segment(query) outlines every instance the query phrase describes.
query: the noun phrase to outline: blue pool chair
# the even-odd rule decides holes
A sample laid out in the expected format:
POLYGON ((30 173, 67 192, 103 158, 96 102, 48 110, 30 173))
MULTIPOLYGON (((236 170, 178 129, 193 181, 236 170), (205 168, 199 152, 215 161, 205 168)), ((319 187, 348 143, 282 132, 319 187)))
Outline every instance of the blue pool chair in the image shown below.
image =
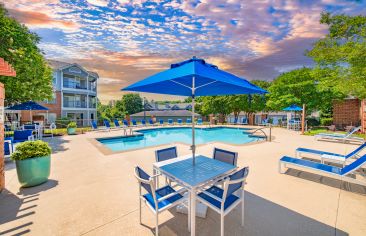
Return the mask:
POLYGON ((231 124, 235 125, 238 124, 238 117, 235 117, 233 122, 228 123, 231 124))
POLYGON ((217 148, 214 148, 213 155, 213 159, 221 161, 232 165, 237 166, 237 160, 238 154, 237 152, 233 152, 217 148))
POLYGON ((245 117, 242 119, 242 123, 240 124, 247 125, 248 124, 248 120, 247 117, 245 117))
POLYGON ((160 125, 164 125, 164 120, 162 119, 159 120, 160 125))
POLYGON ((14 150, 13 143, 13 137, 8 137, 4 138, 4 157, 6 160, 9 159, 14 150))
POLYGON ((146 122, 143 118, 141 121, 142 126, 146 126, 146 122))
MULTIPOLYGON (((177 158, 177 149, 175 146, 173 147, 157 150, 156 149, 155 154, 156 162, 158 162, 165 161, 170 159, 177 158)), ((154 175, 157 174, 161 174, 156 170, 154 170, 154 175)), ((158 177, 156 183, 158 187, 159 185, 159 179, 158 177)), ((168 184, 168 180, 169 179, 165 178, 165 183, 168 184)), ((169 183, 170 185, 170 182, 169 183)))
POLYGON ((301 157, 303 153, 304 154, 311 154, 311 155, 316 157, 320 157, 321 161, 321 163, 324 163, 324 161, 328 161, 332 162, 333 161, 342 163, 344 165, 346 161, 353 157, 357 158, 359 157, 359 153, 366 148, 366 143, 364 143, 351 152, 346 155, 344 155, 336 153, 321 151, 321 150, 302 148, 297 148, 295 152, 296 156, 297 157, 301 157))
MULTIPOLYGON (((346 181, 352 183, 354 183, 366 186, 366 182, 358 180, 347 175, 350 174, 356 174, 356 171, 362 167, 366 162, 366 154, 347 165, 342 168, 331 165, 328 165, 313 161, 295 158, 287 156, 283 156, 279 161, 279 172, 283 174, 282 167, 288 168, 288 166, 295 167, 299 167, 303 169, 307 169, 321 175, 328 175, 334 178, 346 181)), ((361 176, 365 178, 365 176, 361 176)))
POLYGON ((98 127, 95 121, 91 121, 90 123, 91 123, 92 130, 98 130, 98 127))
POLYGON ((13 142, 14 144, 17 143, 28 141, 34 140, 33 131, 34 130, 15 130, 14 133, 13 138, 13 142))
POLYGON ((36 129, 36 125, 34 124, 24 124, 23 126, 23 130, 35 130, 36 129))
POLYGON ((202 119, 198 119, 197 121, 197 125, 202 125, 202 119))
POLYGON ((187 125, 191 125, 192 122, 191 119, 186 119, 186 123, 187 125))
POLYGON ((141 167, 135 166, 135 176, 138 181, 139 185, 139 219, 141 225, 141 211, 142 205, 141 207, 142 200, 154 214, 156 218, 155 236, 158 236, 158 226, 159 228, 158 219, 158 215, 162 212, 171 208, 183 202, 185 198, 183 194, 186 190, 185 189, 181 189, 177 191, 171 187, 172 186, 167 185, 163 187, 155 189, 155 179, 157 176, 150 177, 147 173, 140 168, 141 167), (144 189, 147 193, 141 193, 144 189))
POLYGON ((177 123, 178 125, 182 125, 182 119, 177 119, 177 123))
POLYGON ((154 126, 154 123, 152 119, 149 119, 149 125, 154 126))
POLYGON ((168 123, 169 125, 173 125, 173 120, 172 119, 168 119, 168 123))
POLYGON ((197 199, 201 202, 220 214, 221 222, 221 236, 225 235, 224 234, 224 217, 230 212, 238 205, 241 203, 241 214, 242 216, 241 225, 244 226, 244 191, 245 181, 247 177, 249 172, 249 168, 245 167, 236 172, 223 181, 223 189, 215 185, 203 191, 197 195, 197 199), (235 194, 239 192, 239 194, 235 194))
POLYGON ((137 123, 136 120, 132 120, 132 126, 137 127, 137 123))
POLYGON ((114 119, 113 121, 116 128, 122 128, 119 123, 118 119, 114 119))
POLYGON ((123 125, 124 123, 125 128, 129 127, 129 122, 127 120, 123 120, 123 125))
POLYGON ((110 131, 111 127, 111 126, 108 120, 104 119, 104 123, 106 130, 110 131))

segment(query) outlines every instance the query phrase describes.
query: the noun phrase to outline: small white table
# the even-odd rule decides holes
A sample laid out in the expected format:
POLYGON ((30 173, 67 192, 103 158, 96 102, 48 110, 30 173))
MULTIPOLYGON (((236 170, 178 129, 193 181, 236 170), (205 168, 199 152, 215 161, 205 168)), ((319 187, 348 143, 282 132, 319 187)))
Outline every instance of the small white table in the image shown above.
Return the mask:
POLYGON ((191 155, 189 155, 167 160, 168 161, 157 162, 153 164, 153 168, 166 176, 180 185, 184 187, 188 190, 190 194, 189 207, 189 215, 190 219, 188 223, 191 234, 193 236, 195 235, 195 224, 196 202, 196 193, 197 189, 215 182, 219 180, 224 178, 231 173, 236 170, 236 166, 231 165, 202 155, 197 155, 196 157, 195 166, 193 163, 191 155))

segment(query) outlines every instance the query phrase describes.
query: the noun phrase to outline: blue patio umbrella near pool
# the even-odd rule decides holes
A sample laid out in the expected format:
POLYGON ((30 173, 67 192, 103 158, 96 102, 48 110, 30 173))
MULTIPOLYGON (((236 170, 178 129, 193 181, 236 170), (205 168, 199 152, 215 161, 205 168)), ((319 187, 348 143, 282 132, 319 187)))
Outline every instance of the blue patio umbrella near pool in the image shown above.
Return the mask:
POLYGON ((302 108, 294 104, 290 106, 283 109, 283 111, 294 111, 294 112, 298 111, 302 111, 302 108))
MULTIPOLYGON (((137 82, 121 90, 126 91, 132 91, 152 93, 173 95, 186 96, 192 97, 192 121, 194 121, 194 114, 195 96, 202 96, 224 95, 245 94, 265 94, 267 91, 245 80, 227 72, 221 70, 216 66, 205 62, 204 60, 193 57, 194 58, 175 64, 171 64, 171 68, 151 76, 143 80, 137 82)), ((193 165, 195 162, 195 122, 192 122, 192 147, 193 165)))
POLYGON ((9 110, 29 110, 30 112, 30 118, 32 122, 32 117, 31 112, 34 110, 49 110, 48 108, 41 105, 37 103, 32 101, 27 101, 29 102, 26 102, 12 106, 6 109, 9 110))

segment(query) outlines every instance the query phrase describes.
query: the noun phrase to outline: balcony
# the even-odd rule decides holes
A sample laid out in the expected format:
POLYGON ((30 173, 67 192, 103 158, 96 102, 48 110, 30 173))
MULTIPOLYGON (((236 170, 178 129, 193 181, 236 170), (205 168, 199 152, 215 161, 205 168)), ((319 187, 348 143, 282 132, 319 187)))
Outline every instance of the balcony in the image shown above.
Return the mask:
POLYGON ((68 108, 87 108, 87 104, 86 101, 64 101, 63 106, 63 107, 68 108))
POLYGON ((79 89, 87 90, 87 87, 85 83, 81 83, 68 81, 65 81, 64 80, 63 85, 64 88, 79 89))

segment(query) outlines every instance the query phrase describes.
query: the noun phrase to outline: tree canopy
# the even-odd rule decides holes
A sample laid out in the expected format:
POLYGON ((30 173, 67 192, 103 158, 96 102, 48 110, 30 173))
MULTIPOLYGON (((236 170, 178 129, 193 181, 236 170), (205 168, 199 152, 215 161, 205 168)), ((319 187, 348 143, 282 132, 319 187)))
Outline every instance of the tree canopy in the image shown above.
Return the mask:
POLYGON ((347 95, 353 95, 362 98, 366 98, 366 16, 331 15, 330 13, 322 13, 320 23, 328 25, 329 29, 329 33, 323 38, 317 41, 314 45, 313 49, 307 52, 307 55, 314 59, 317 65, 314 71, 315 74, 322 75, 323 79, 319 81, 319 85, 325 87, 330 87, 347 95))
POLYGON ((122 99, 122 103, 121 105, 126 113, 130 115, 141 111, 143 110, 143 103, 142 99, 139 94, 135 94, 132 93, 128 94, 123 95, 122 99))
POLYGON ((4 83, 6 90, 6 104, 31 100, 39 101, 52 98, 52 71, 47 64, 43 56, 41 51, 37 46, 40 40, 39 36, 34 33, 30 32, 28 28, 8 16, 6 11, 0 3, 0 57, 3 58, 13 66, 17 73, 15 78, 0 76, 0 82, 4 83))

